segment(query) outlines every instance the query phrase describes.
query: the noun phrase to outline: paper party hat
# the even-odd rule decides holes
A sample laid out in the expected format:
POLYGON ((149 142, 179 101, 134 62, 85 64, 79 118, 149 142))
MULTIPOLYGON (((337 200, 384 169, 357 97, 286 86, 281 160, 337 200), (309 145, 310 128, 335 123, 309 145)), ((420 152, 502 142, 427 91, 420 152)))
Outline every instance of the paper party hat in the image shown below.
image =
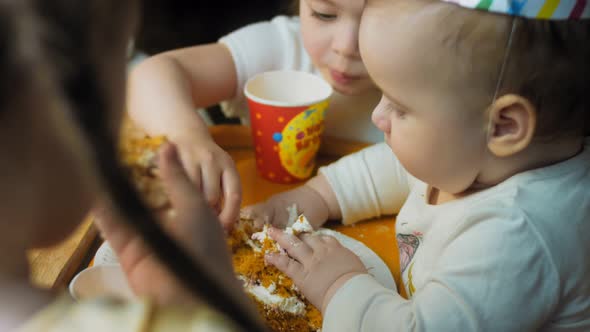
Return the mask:
POLYGON ((564 20, 590 18, 590 0, 443 0, 443 1, 457 4, 463 7, 505 14, 509 15, 537 19, 564 20))

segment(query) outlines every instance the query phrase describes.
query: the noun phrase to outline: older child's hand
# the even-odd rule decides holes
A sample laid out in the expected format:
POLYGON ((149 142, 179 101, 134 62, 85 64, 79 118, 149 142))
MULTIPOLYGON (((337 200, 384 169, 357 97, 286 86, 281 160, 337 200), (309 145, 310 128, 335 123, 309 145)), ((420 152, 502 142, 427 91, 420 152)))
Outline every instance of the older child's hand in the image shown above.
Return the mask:
MULTIPOLYGON (((163 228, 173 238, 191 255, 210 268, 225 286, 235 290, 236 297, 242 296, 241 287, 234 277, 229 254, 221 226, 213 212, 204 200, 201 193, 191 182, 181 164, 173 146, 169 145, 160 150, 159 159, 162 179, 175 212, 174 218, 163 220, 163 228)), ((107 207, 95 212, 97 225, 116 253, 132 288, 136 294, 149 297, 162 304, 179 303, 189 304, 197 301, 193 296, 156 257, 152 250, 135 230, 130 227, 111 209, 107 207)))
POLYGON ((265 224, 269 224, 279 228, 286 228, 288 220, 288 212, 287 208, 296 205, 298 214, 304 214, 314 229, 318 228, 329 218, 329 210, 327 205, 321 195, 313 188, 307 185, 303 185, 295 189, 278 194, 271 197, 266 201, 252 206, 245 207, 241 212, 241 216, 248 219, 253 219, 255 228, 261 228, 265 224))
POLYGON ((216 209, 219 215, 219 219, 226 229, 231 227, 238 219, 242 196, 241 191, 241 182, 234 162, 227 152, 220 147, 210 137, 205 137, 187 136, 186 138, 179 138, 174 142, 177 144, 181 161, 190 178, 195 185, 202 190, 209 205, 216 209))
POLYGON ((290 277, 308 300, 324 313, 327 305, 336 291, 347 281, 354 276, 367 273, 366 268, 356 254, 341 245, 335 238, 330 236, 304 234, 299 237, 289 234, 275 228, 271 228, 269 234, 274 239, 287 251, 288 255, 278 253, 267 255, 266 261, 276 267, 290 277))

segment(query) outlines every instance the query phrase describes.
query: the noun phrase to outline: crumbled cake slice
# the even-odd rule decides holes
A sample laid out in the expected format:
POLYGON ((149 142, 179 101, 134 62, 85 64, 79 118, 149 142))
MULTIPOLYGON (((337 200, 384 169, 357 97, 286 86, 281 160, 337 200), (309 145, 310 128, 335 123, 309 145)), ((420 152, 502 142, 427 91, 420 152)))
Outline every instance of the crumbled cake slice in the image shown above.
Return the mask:
MULTIPOLYGON (((259 240, 251 238, 255 232, 251 220, 242 219, 228 238, 227 242, 232 252, 233 265, 237 275, 244 283, 245 290, 256 302, 259 312, 266 320, 273 331, 282 332, 302 332, 311 331, 315 332, 321 330, 322 320, 320 312, 303 297, 290 279, 276 268, 265 264, 264 257, 265 252, 282 250, 264 231, 258 235, 259 240)), ((157 151, 166 140, 164 136, 152 137, 142 135, 127 135, 120 141, 119 152, 121 160, 137 189, 148 206, 154 210, 171 210, 170 202, 158 175, 157 158, 157 151)), ((294 234, 313 231, 303 216, 297 217, 297 207, 292 205, 289 209, 289 227, 285 230, 294 234)))
MULTIPOLYGON (((269 252, 278 252, 282 250, 278 244, 267 235, 268 226, 265 226, 261 232, 254 232, 252 221, 247 219, 241 219, 228 239, 228 244, 231 248, 234 268, 239 279, 243 281, 245 290, 256 301, 259 311, 273 330, 278 332, 291 331, 320 331, 322 323, 322 318, 319 310, 309 303, 299 291, 290 278, 274 267, 266 264, 264 260, 264 255, 269 252)), ((312 228, 303 215, 294 219, 285 231, 294 234, 299 234, 303 232, 311 232, 312 228)))
POLYGON ((123 137, 119 145, 119 157, 139 193, 149 207, 154 210, 164 209, 169 207, 169 200, 162 183, 159 178, 158 174, 157 159, 157 154, 159 147, 167 141, 164 136, 158 136, 154 137, 146 136, 131 136, 129 137, 123 137))

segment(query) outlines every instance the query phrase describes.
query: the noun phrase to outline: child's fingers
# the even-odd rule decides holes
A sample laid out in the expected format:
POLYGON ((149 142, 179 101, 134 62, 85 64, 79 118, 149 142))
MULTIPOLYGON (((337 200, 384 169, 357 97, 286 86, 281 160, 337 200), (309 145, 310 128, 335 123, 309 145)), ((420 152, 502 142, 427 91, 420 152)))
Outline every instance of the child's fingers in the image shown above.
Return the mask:
POLYGON ((101 232, 108 230, 116 226, 116 222, 112 221, 110 217, 112 213, 110 210, 110 205, 102 200, 99 200, 91 210, 91 215, 96 219, 100 219, 100 225, 98 225, 101 232))
POLYGON ((93 217, 93 222, 97 227, 101 234, 102 234, 103 238, 112 237, 112 234, 115 234, 117 238, 115 240, 116 243, 125 242, 127 237, 131 234, 125 228, 123 224, 116 214, 112 211, 112 207, 106 202, 100 202, 98 206, 93 209, 91 213, 93 217), (123 233, 119 232, 122 228, 123 233), (122 240, 118 239, 122 237, 122 240))
POLYGON ((264 224, 271 224, 273 216, 273 210, 269 211, 266 207, 266 203, 263 203, 255 205, 246 207, 240 211, 240 217, 246 219, 253 220, 254 228, 258 230, 263 228, 264 224))
POLYGON ((286 250, 289 256, 293 258, 302 263, 305 262, 313 256, 313 252, 312 248, 305 243, 300 240, 297 236, 290 234, 284 232, 271 226, 269 230, 269 234, 271 238, 275 240, 280 246, 286 250))
POLYGON ((161 171, 161 176, 167 192, 170 197, 172 203, 177 207, 180 205, 191 204, 191 202, 197 198, 202 198, 198 190, 194 185, 180 162, 176 147, 171 144, 167 144, 162 147, 159 153, 159 163, 161 171))
POLYGON ((224 196, 223 208, 219 216, 220 219, 225 228, 230 228, 238 219, 240 212, 241 198, 242 200, 241 189, 241 185, 238 173, 234 168, 229 168, 223 172, 222 176, 223 198, 224 196))
POLYGON ((120 261, 127 266, 130 264, 132 265, 139 260, 139 258, 147 253, 147 249, 142 240, 133 229, 123 222, 120 215, 107 203, 102 203, 91 212, 94 217, 93 221, 101 233, 103 238, 108 241, 111 247, 116 253, 120 261))
POLYGON ((214 206, 219 203, 221 196, 221 171, 218 166, 213 164, 210 162, 206 162, 201 165, 201 169, 202 171, 201 176, 202 186, 202 190, 205 195, 206 200, 210 206, 214 206))
POLYGON ((314 235, 306 233, 307 234, 301 234, 299 237, 303 243, 304 243, 310 247, 313 251, 316 251, 321 250, 327 246, 327 243, 323 240, 322 236, 316 235, 314 235))
POLYGON ((302 264, 286 255, 282 254, 278 254, 269 254, 265 255, 265 261, 270 264, 274 266, 278 269, 284 273, 293 280, 295 284, 301 284, 303 280, 304 272, 304 268, 302 264))
MULTIPOLYGON (((201 190, 202 186, 202 172, 200 164, 195 164, 190 156, 178 150, 178 147, 176 147, 178 156, 180 161, 193 184, 197 189, 201 190)), ((162 163, 160 160, 158 164, 162 163)))
POLYGON ((341 246, 342 246, 340 242, 334 237, 330 235, 321 235, 320 238, 323 242, 330 245, 341 246))

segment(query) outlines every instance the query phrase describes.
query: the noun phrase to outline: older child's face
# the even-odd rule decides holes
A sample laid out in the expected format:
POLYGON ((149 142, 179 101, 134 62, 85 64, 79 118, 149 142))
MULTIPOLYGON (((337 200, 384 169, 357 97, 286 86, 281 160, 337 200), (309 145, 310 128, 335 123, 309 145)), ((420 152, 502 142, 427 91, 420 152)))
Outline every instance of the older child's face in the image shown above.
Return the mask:
POLYGON ((314 64, 320 71, 322 75, 338 92, 348 95, 356 95, 375 88, 361 60, 358 45, 358 36, 360 20, 364 3, 364 0, 300 0, 300 7, 301 29, 304 45, 314 64))
MULTIPOLYGON (((78 105, 70 104, 71 110, 65 110, 64 100, 48 92, 26 98, 31 100, 30 104, 22 105, 22 109, 9 111, 11 121, 4 119, 1 132, 4 136, 2 148, 3 153, 15 156, 2 165, 3 174, 9 174, 3 182, 4 186, 0 193, 0 197, 10 197, 9 201, 14 202, 9 209, 3 209, 4 216, 12 216, 11 220, 21 220, 20 226, 27 239, 27 244, 33 246, 43 246, 53 244, 72 232, 89 210, 99 188, 90 156, 90 148, 81 135, 70 112, 85 112, 85 109, 75 109, 78 105), (37 111, 44 108, 44 112, 37 111), (13 154, 10 149, 16 150, 13 154)), ((108 41, 109 47, 100 47, 99 62, 93 64, 98 77, 101 90, 105 92, 104 96, 105 108, 101 112, 106 112, 114 127, 120 122, 123 100, 126 46, 132 30, 135 16, 130 14, 117 32, 116 36, 108 41)), ((48 84, 56 85, 53 81, 48 84)))
POLYGON ((2 153, 9 157, 2 164, 2 188, 0 198, 8 204, 2 209, 2 216, 6 219, 1 228, 0 240, 4 236, 11 236, 22 245, 37 247, 54 244, 72 231, 75 225, 79 223, 90 206, 95 183, 90 175, 88 164, 88 154, 82 141, 59 104, 55 104, 56 98, 43 94, 27 95, 32 101, 20 109, 11 111, 4 115, 2 123, 2 153), (38 112, 41 107, 44 111, 38 112))
POLYGON ((444 17, 445 5, 427 4, 422 1, 374 2, 369 1, 363 15, 360 31, 360 50, 369 73, 384 94, 381 101, 374 111, 372 118, 377 127, 385 133, 386 140, 406 170, 422 181, 448 193, 461 193, 474 183, 482 163, 486 140, 483 108, 473 110, 470 101, 470 83, 460 79, 455 71, 458 59, 451 49, 443 47, 439 31, 446 28, 440 17, 444 17))

